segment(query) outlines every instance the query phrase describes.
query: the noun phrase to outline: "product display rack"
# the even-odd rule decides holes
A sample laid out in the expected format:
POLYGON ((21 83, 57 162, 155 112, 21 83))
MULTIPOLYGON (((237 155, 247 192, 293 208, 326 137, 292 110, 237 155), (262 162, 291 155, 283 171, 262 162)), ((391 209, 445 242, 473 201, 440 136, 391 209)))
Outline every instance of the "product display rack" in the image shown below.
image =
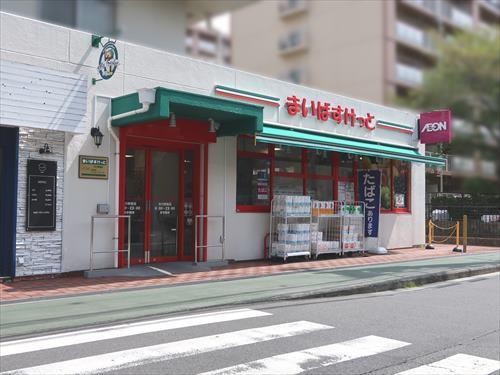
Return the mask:
POLYGON ((364 244, 365 222, 365 207, 364 202, 355 201, 351 203, 342 203, 341 210, 342 221, 341 236, 342 254, 353 252, 364 252, 365 250, 364 244))
POLYGON ((311 254, 317 259, 322 254, 342 254, 341 239, 342 217, 341 213, 342 203, 338 201, 312 201, 311 244, 311 254))
POLYGON ((285 263, 288 257, 303 256, 309 259, 311 255, 311 200, 309 196, 301 196, 279 195, 274 197, 271 203, 270 230, 269 241, 270 257, 282 258, 285 263))

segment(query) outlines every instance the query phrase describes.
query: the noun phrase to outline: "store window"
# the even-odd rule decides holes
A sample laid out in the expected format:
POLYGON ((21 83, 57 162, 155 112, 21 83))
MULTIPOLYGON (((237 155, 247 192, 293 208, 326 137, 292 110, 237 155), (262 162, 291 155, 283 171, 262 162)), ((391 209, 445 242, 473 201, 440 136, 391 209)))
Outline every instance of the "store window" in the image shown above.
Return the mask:
POLYGON ((308 175, 314 176, 318 175, 325 176, 332 176, 332 161, 333 153, 328 151, 322 150, 307 150, 307 171, 308 175))
POLYGON ((393 160, 392 163, 393 194, 393 207, 395 210, 406 209, 406 211, 409 207, 409 180, 410 164, 407 162, 397 160, 393 160))
POLYGON ((302 149, 295 147, 280 145, 276 145, 274 148, 274 155, 275 159, 274 168, 274 172, 283 173, 293 173, 297 174, 302 173, 302 149))
POLYGON ((380 159, 376 165, 381 170, 381 208, 382 212, 409 212, 410 171, 410 163, 398 160, 380 159))
POLYGON ((303 177, 278 176, 273 176, 273 195, 303 195, 303 177))
POLYGON ((355 201, 355 173, 357 166, 357 161, 354 155, 341 154, 324 150, 303 149, 301 148, 277 144, 271 145, 255 142, 252 136, 239 136, 238 141, 237 182, 237 212, 268 212, 271 200, 274 195, 301 195, 306 194, 317 200, 334 200, 355 201))
POLYGON ((271 197, 271 182, 270 178, 271 164, 271 159, 269 155, 269 145, 261 143, 255 143, 252 137, 238 137, 238 144, 237 173, 237 194, 236 196, 237 210, 241 212, 250 211, 268 211, 271 197))
POLYGON ((391 164, 391 160, 387 159, 383 159, 378 165, 381 172, 381 210, 391 210, 391 169, 390 171, 391 164))

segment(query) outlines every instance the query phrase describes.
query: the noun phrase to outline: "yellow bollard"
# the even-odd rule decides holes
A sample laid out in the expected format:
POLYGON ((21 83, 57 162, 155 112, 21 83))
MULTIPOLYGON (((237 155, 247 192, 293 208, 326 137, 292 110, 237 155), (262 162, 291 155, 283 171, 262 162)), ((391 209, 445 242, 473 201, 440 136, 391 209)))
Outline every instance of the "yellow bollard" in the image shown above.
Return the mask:
POLYGON ((428 226, 428 230, 429 234, 428 235, 428 243, 425 248, 426 249, 434 249, 433 245, 432 247, 433 236, 433 232, 432 219, 429 219, 428 226))
POLYGON ((468 226, 467 215, 463 215, 463 252, 465 253, 467 249, 467 244, 468 226))
POLYGON ((451 251, 458 252, 463 252, 463 250, 459 248, 460 234, 460 223, 458 220, 456 223, 456 245, 454 249, 451 251))

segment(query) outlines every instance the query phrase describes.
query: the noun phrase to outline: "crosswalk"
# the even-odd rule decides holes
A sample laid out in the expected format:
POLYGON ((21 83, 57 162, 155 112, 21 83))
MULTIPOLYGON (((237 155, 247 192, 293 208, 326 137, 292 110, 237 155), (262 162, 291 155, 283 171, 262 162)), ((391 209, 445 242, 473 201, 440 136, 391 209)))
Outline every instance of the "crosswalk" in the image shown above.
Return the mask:
MULTIPOLYGON (((233 363, 229 366, 216 369, 200 370, 203 375, 215 375, 230 374, 234 375, 265 374, 299 374, 307 371, 312 372, 343 362, 379 355, 410 346, 411 343, 390 338, 372 335, 354 338, 346 341, 335 342, 334 326, 303 320, 274 324, 265 320, 273 315, 267 312, 249 309, 235 309, 231 310, 138 322, 12 341, 0 342, 0 364, 0 374, 34 374, 46 375, 73 374, 100 374, 110 372, 120 372, 134 373, 134 368, 153 365, 157 363, 168 365, 170 360, 190 358, 208 353, 220 353, 226 350, 233 350, 255 344, 260 344, 292 338, 308 337, 314 334, 327 333, 332 342, 325 345, 308 347, 300 350, 294 350, 242 363, 233 363), (41 350, 61 350, 57 358, 65 354, 64 350, 83 344, 101 343, 124 338, 133 338, 139 335, 172 331, 178 332, 191 327, 214 326, 217 330, 218 324, 242 321, 246 319, 256 319, 260 325, 256 327, 149 345, 85 356, 46 363, 45 357, 34 356, 35 362, 26 367, 24 361, 11 361, 22 366, 9 365, 8 369, 4 369, 6 359, 13 359, 32 354, 41 350)), ((446 375, 450 374, 483 375, 491 374, 500 369, 500 361, 462 354, 457 354, 442 360, 401 372, 397 375, 446 375)), ((163 374, 169 374, 167 370, 162 370, 163 374)))

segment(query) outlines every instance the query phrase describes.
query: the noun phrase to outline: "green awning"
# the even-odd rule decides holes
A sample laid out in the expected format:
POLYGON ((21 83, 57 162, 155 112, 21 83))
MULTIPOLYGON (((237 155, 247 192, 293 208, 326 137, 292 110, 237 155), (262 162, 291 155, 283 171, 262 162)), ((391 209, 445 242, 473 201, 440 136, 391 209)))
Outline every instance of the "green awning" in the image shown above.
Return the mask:
POLYGON ((417 150, 413 148, 386 144, 377 142, 360 140, 334 135, 328 135, 320 134, 309 131, 295 130, 265 124, 262 133, 255 134, 257 141, 261 142, 293 146, 339 152, 350 153, 360 155, 394 159, 444 166, 446 162, 445 158, 432 157, 419 154, 417 150))
MULTIPOLYGON (((243 103, 233 100, 169 89, 161 87, 156 87, 156 102, 152 104, 147 112, 112 121, 112 125, 117 127, 141 123, 168 119, 171 113, 175 113, 176 117, 205 121, 211 118, 221 125, 216 136, 224 136, 242 134, 251 134, 263 131, 263 107, 258 105, 243 103)), ((139 109, 143 106, 139 102, 137 92, 112 99, 112 116, 139 109)))

